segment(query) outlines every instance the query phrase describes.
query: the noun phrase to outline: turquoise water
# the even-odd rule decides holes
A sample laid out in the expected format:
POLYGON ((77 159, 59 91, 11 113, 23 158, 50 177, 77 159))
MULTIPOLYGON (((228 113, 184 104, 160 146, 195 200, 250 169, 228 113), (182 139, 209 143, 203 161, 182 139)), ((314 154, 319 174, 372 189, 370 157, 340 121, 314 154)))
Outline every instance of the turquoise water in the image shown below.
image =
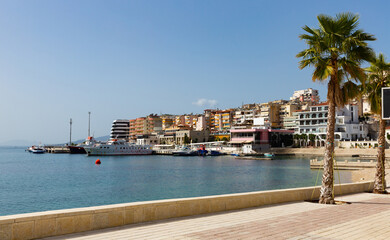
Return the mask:
MULTIPOLYGON (((34 154, 25 152, 23 148, 9 148, 1 147, 0 152, 0 215, 6 215, 51 210, 140 201, 203 196, 254 191, 309 186, 315 185, 318 170, 309 170, 309 158, 303 158, 279 157, 272 161, 235 160, 232 156, 207 157, 142 156, 128 156, 100 157, 102 165, 94 165, 95 160, 99 157, 89 157, 84 155, 56 154, 34 154)), ((348 173, 342 172, 341 178, 343 182, 348 181, 348 173)))

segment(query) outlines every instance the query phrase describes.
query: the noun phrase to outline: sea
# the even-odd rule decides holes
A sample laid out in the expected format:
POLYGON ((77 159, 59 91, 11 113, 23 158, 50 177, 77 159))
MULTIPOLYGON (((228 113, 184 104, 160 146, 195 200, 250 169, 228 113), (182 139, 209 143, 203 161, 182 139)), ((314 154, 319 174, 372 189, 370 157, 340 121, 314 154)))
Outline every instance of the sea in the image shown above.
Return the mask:
MULTIPOLYGON (((194 156, 188 157, 155 155, 143 156, 88 156, 81 154, 35 154, 27 152, 24 147, 0 147, 0 216, 33 212, 113 204, 165 199, 182 198, 268 190, 312 186, 321 184, 322 171, 310 169, 310 157, 275 157, 272 161, 266 160, 238 160, 231 156, 203 157, 194 156), (100 165, 94 164, 97 159, 102 160, 100 165)), ((340 171, 340 180, 335 172, 336 182, 346 183, 351 181, 350 171, 340 171)))

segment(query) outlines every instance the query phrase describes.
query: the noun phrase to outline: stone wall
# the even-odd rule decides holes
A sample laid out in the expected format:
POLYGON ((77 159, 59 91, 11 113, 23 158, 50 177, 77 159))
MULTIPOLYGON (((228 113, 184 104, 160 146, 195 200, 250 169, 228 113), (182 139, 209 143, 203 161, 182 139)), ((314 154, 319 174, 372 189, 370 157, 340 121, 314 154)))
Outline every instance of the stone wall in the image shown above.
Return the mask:
MULTIPOLYGON (((82 208, 51 211, 5 216, 0 217, 0 240, 29 239, 46 237, 100 229, 113 227, 136 223, 165 219, 218 212, 252 207, 256 207, 264 205, 297 201, 309 200, 313 196, 314 199, 319 197, 319 187, 300 188, 254 192, 213 196, 180 199, 176 199, 142 202, 110 205, 82 208)), ((335 185, 335 195, 361 192, 371 190, 373 185, 372 182, 362 182, 349 184, 335 185)))

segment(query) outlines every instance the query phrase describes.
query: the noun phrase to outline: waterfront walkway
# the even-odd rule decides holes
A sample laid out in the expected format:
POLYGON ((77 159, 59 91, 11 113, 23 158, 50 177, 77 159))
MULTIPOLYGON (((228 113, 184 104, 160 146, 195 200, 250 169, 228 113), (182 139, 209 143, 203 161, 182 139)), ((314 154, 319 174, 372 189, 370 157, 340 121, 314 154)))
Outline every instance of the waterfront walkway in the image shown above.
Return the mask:
POLYGON ((366 193, 359 193, 335 198, 339 201, 349 201, 352 204, 332 205, 325 205, 307 202, 298 202, 272 205, 242 210, 165 220, 106 229, 54 237, 48 239, 146 239, 270 239, 274 240, 281 239, 390 239, 390 195, 381 195, 366 193))

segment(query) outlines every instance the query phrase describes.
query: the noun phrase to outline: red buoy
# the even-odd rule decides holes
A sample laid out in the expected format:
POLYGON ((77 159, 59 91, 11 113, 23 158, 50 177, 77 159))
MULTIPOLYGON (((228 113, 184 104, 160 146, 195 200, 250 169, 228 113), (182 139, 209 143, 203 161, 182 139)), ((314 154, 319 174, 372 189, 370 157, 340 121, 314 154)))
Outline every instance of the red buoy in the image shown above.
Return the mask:
POLYGON ((98 158, 95 162, 95 164, 99 165, 100 164, 101 164, 100 158, 99 160, 98 158))

